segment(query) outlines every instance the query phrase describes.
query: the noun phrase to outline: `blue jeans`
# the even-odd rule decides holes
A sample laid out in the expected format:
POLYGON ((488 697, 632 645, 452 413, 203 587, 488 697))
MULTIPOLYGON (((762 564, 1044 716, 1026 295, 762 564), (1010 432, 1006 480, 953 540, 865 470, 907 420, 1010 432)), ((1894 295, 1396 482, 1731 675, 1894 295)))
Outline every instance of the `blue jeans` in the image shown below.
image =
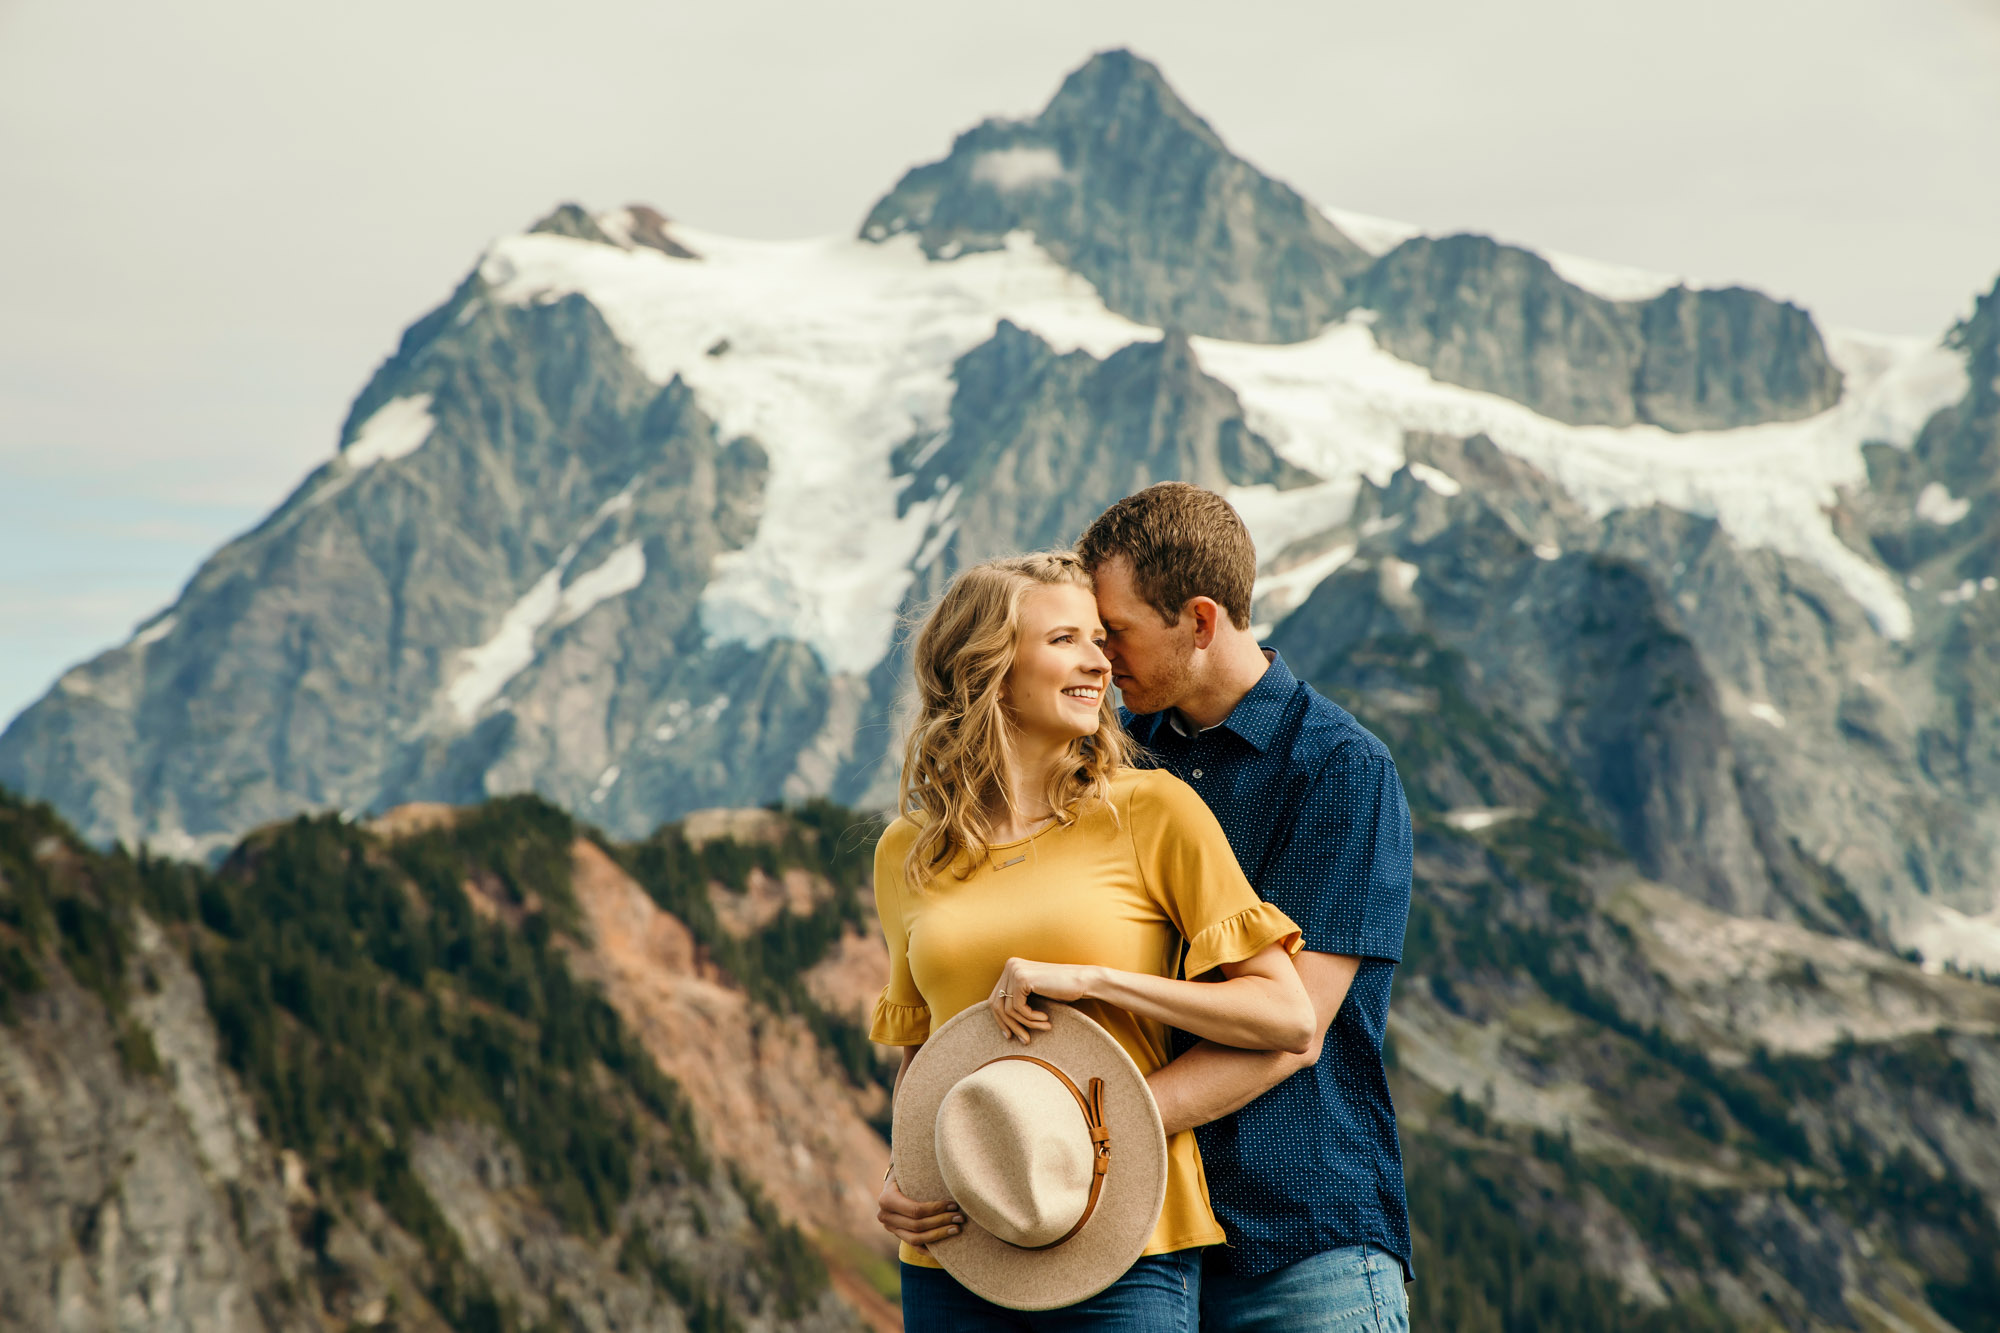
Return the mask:
POLYGON ((1262 1275, 1247 1278, 1212 1269, 1204 1276, 1200 1291, 1201 1333, 1408 1333, 1410 1322, 1401 1264, 1392 1254, 1373 1246, 1357 1245, 1328 1251, 1262 1275))
POLYGON ((1118 1281, 1096 1295, 1073 1305, 1045 1311, 1019 1311, 997 1306, 967 1290, 945 1270, 901 1264, 902 1306, 906 1333, 1069 1333, 1073 1330, 1104 1330, 1108 1333, 1196 1333, 1202 1274, 1201 1249, 1194 1248, 1161 1255, 1142 1256, 1118 1281))

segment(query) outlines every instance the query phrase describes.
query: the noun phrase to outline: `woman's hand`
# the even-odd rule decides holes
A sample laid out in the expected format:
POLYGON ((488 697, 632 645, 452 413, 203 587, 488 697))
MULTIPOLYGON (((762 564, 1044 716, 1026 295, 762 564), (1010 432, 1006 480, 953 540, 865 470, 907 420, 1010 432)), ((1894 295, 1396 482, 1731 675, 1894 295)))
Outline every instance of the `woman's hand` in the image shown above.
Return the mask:
POLYGON ((956 1204, 950 1200, 916 1201, 904 1196, 891 1174, 885 1177, 878 1199, 878 1220, 891 1235, 924 1253, 929 1242, 957 1234, 964 1221, 963 1215, 954 1212, 956 1204))
POLYGON ((1016 957, 1008 960, 989 998, 988 1004, 1003 1031, 1025 1044, 1034 1032, 1047 1031, 1051 1025, 1049 1017, 1029 1004, 1030 995, 1040 995, 1053 1000, 1069 1002, 1087 998, 1097 969, 1090 966, 1034 962, 1016 957))

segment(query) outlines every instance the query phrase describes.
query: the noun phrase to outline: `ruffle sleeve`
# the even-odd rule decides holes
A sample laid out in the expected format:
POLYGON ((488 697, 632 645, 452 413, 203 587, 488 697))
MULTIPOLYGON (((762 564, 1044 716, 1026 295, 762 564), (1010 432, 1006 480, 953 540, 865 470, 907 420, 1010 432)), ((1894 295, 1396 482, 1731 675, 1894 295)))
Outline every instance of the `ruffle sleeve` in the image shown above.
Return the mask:
POLYGON ((931 1025, 930 1010, 911 973, 902 887, 902 862, 914 832, 907 818, 898 818, 878 841, 875 859, 875 900, 890 968, 889 980, 878 998, 871 1017, 870 1040, 883 1045, 908 1047, 922 1044, 928 1037, 931 1025))
POLYGON ((1291 918, 1273 904, 1260 902, 1255 906, 1218 921, 1199 931, 1189 942, 1184 971, 1186 978, 1194 979, 1224 964, 1244 961, 1274 943, 1282 943, 1288 955, 1298 953, 1303 943, 1301 931, 1291 918))
POLYGON ((886 986, 874 1006, 869 1035, 871 1042, 892 1046, 912 1046, 922 1044, 929 1036, 931 1024, 930 1008, 925 1004, 906 1004, 893 1001, 886 986))

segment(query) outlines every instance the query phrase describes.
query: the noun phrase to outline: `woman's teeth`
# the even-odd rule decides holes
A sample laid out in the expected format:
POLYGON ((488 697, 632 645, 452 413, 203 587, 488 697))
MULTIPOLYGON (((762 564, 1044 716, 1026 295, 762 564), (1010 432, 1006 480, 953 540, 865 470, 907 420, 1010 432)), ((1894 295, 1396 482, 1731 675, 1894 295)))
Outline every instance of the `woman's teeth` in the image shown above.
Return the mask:
POLYGON ((1101 697, 1102 689, 1094 687, 1069 687, 1061 691, 1064 695, 1093 702, 1097 701, 1101 697))

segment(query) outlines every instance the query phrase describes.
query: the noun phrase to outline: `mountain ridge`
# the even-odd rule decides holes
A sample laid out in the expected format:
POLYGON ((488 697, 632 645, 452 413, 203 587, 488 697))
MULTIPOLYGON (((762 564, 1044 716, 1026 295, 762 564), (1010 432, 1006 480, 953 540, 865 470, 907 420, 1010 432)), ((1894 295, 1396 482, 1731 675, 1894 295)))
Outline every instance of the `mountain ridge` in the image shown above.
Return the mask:
MULTIPOLYGON (((1575 425, 1503 395, 1465 387, 1393 352, 1410 329, 1441 329, 1437 347, 1500 348, 1495 375, 1538 357, 1487 296, 1446 305, 1354 308, 1299 342, 1233 341, 1133 319, 1038 237, 1074 209, 1000 218, 950 259, 917 234, 772 244, 713 236, 637 206, 595 216, 571 205, 492 247, 443 305, 415 323, 349 412, 339 452, 264 521, 205 563, 176 604, 130 640, 72 671, 0 734, 0 779, 53 799, 92 835, 198 854, 298 808, 359 809, 536 789, 630 837, 694 808, 829 794, 859 804, 887 801, 899 677, 898 624, 964 562, 1021 545, 1058 544, 1128 489, 1174 475, 1222 488, 1243 512, 1262 553, 1259 621, 1275 630, 1372 540, 1369 523, 1478 523, 1379 498, 1495 486, 1534 549, 1615 548, 1640 583, 1665 586, 1658 625, 1692 645, 1687 676, 1713 697, 1686 720, 1732 779, 1702 799, 1733 833, 1734 869, 1650 860, 1645 820, 1624 829, 1642 863, 1691 890, 1703 875, 1742 910, 1810 913, 1796 885, 1831 867, 1863 904, 1857 921, 1914 939, 1989 910, 1974 890, 1996 850, 1994 778, 1974 725, 1909 709, 1977 704, 1989 676, 1970 640, 1989 559, 1966 476, 1894 482, 1896 460, 1979 459, 1993 415, 1965 365, 1992 359, 1976 319, 1950 349, 1840 336, 1825 346, 1845 380, 1839 401, 1805 419, 1674 432, 1640 422, 1635 310, 1671 309, 1698 349, 1708 301, 1757 313, 1734 332, 1792 368, 1782 304, 1684 287, 1619 301, 1585 292, 1524 251, 1463 238, 1350 241, 1357 289, 1392 259, 1420 286, 1443 274, 1421 256, 1460 251, 1522 268, 1521 300, 1561 294, 1626 350, 1593 370, 1557 339, 1550 364, 1634 424, 1575 425), (1961 536, 1950 604, 1911 583, 1898 543, 1961 536), (1816 790, 1800 768, 1802 754, 1874 775, 1875 792, 1816 790), (1783 702, 1814 670, 1856 674, 1836 703, 1783 702), (1453 452, 1434 441, 1482 438, 1539 479, 1453 452), (1959 746, 1963 778, 1924 767, 1938 744, 1959 746), (1691 524, 1629 517, 1661 506, 1714 524, 1691 524), (1781 665, 1759 641, 1783 622, 1781 665)), ((1320 214, 1234 156, 1143 60, 1115 52, 1087 63, 1009 145, 1058 149, 1106 176, 1095 227, 1179 178, 1144 145, 1181 135, 1251 208, 1320 214)), ((1221 237, 1199 264, 1164 215, 1132 234, 1168 272, 1239 272, 1259 292, 1262 250, 1221 237)), ((1522 672, 1492 661, 1497 706, 1544 709, 1522 672)), ((1702 412, 1705 353, 1661 371, 1702 412)), ((939 179, 968 189, 989 143, 980 130, 939 179)), ((1415 572, 1417 605, 1441 578, 1412 547, 1383 556, 1415 572)), ((1576 584, 1524 583, 1558 622, 1576 584)), ((1578 708, 1601 708, 1625 686, 1580 676, 1578 708)), ((1737 383, 1710 404, 1764 402, 1737 383)))

